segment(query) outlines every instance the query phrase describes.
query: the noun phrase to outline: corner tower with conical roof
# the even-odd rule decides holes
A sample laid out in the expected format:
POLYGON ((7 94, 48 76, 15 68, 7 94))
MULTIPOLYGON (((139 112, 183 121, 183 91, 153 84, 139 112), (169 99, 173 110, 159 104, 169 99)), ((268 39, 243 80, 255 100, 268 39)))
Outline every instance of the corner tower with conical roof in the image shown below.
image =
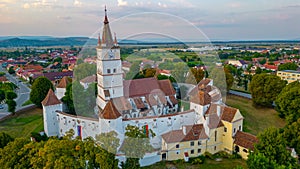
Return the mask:
POLYGON ((58 136, 59 132, 59 123, 57 119, 57 115, 56 111, 62 111, 62 102, 57 98, 52 89, 49 89, 48 93, 44 100, 41 102, 43 107, 43 114, 44 126, 44 130, 46 134, 48 137, 53 136, 58 136))
POLYGON ((98 41, 98 45, 96 49, 97 51, 97 68, 98 90, 97 103, 99 110, 103 110, 106 104, 110 99, 124 96, 123 95, 123 82, 122 67, 120 55, 120 49, 116 40, 116 37, 113 39, 108 20, 106 6, 105 11, 104 23, 102 33, 102 40, 99 35, 98 41))

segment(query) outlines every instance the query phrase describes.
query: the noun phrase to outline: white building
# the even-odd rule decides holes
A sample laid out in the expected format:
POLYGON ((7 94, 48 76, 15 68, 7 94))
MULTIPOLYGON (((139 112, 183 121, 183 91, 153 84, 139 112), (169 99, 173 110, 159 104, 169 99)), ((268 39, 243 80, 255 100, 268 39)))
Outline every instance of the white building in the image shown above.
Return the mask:
MULTIPOLYGON (((149 165, 163 159, 160 154, 162 146, 162 135, 174 131, 181 130, 185 126, 189 126, 198 124, 202 124, 206 134, 209 138, 212 134, 210 129, 212 117, 210 121, 207 113, 212 104, 218 104, 226 107, 222 102, 222 98, 219 89, 213 86, 213 81, 209 79, 202 80, 191 92, 190 97, 190 110, 181 112, 178 112, 178 102, 176 98, 176 94, 169 80, 158 80, 155 78, 150 78, 131 80, 123 80, 122 66, 120 56, 120 48, 115 37, 113 41, 107 16, 105 12, 104 26, 102 36, 102 41, 99 36, 97 51, 97 84, 98 88, 97 105, 99 110, 99 114, 98 118, 90 118, 71 115, 63 112, 62 104, 52 90, 49 90, 48 94, 42 103, 43 107, 44 125, 45 133, 49 136, 64 136, 66 132, 72 129, 75 131, 75 137, 79 136, 83 139, 90 136, 94 138, 98 134, 114 131, 117 133, 121 143, 124 139, 125 131, 126 126, 130 125, 140 127, 147 126, 147 130, 152 130, 156 136, 154 137, 149 137, 151 145, 155 148, 155 152, 148 153, 140 160, 141 166, 149 165)), ((125 160, 124 154, 118 152, 116 156, 121 160, 125 160)), ((242 122, 238 121, 240 127, 242 122)))

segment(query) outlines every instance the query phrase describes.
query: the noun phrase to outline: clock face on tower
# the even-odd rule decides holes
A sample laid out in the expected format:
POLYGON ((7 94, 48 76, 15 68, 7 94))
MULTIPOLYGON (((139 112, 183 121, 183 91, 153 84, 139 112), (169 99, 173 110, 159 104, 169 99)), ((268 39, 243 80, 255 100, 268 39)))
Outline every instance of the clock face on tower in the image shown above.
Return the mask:
POLYGON ((114 53, 113 52, 109 52, 108 54, 110 59, 114 57, 114 53))

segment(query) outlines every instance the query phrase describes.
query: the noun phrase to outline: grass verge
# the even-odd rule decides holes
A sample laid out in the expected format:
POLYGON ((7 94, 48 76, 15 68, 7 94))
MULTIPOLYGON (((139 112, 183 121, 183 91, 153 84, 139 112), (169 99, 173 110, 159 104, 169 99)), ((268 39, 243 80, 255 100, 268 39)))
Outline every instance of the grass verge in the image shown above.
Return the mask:
POLYGON ((31 132, 38 132, 43 130, 43 120, 42 109, 38 108, 34 108, 36 109, 29 110, 21 114, 10 118, 0 122, 0 131, 3 131, 15 138, 20 137, 30 137, 31 132))
POLYGON ((219 162, 206 158, 203 164, 198 164, 192 165, 194 164, 184 162, 168 161, 163 161, 150 166, 144 167, 142 168, 145 169, 156 169, 167 168, 186 169, 197 169, 201 168, 206 169, 233 169, 239 166, 243 167, 243 169, 247 169, 247 165, 245 160, 239 159, 227 159, 223 158, 223 160, 219 162))
POLYGON ((231 95, 227 95, 226 102, 226 104, 232 107, 237 108, 239 109, 241 113, 244 117, 244 131, 248 132, 252 134, 256 135, 260 132, 261 132, 267 128, 271 127, 271 126, 279 128, 284 127, 285 123, 285 120, 280 118, 275 110, 270 108, 257 108, 252 105, 252 100, 237 96, 231 95))

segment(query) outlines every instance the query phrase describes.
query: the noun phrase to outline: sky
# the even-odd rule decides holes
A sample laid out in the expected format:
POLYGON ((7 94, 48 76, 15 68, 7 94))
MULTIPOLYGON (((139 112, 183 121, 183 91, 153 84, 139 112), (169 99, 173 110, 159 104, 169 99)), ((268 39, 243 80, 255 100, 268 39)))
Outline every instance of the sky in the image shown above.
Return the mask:
POLYGON ((0 36, 56 36, 60 37, 75 36, 82 36, 93 37, 97 36, 100 31, 103 24, 104 12, 104 6, 106 6, 112 32, 116 32, 118 39, 128 39, 136 37, 143 38, 153 35, 157 38, 164 37, 182 40, 197 40, 201 39, 218 40, 300 40, 300 0, 215 0, 211 1, 205 0, 152 0, 150 1, 142 0, 51 0, 0 0, 0 36))

